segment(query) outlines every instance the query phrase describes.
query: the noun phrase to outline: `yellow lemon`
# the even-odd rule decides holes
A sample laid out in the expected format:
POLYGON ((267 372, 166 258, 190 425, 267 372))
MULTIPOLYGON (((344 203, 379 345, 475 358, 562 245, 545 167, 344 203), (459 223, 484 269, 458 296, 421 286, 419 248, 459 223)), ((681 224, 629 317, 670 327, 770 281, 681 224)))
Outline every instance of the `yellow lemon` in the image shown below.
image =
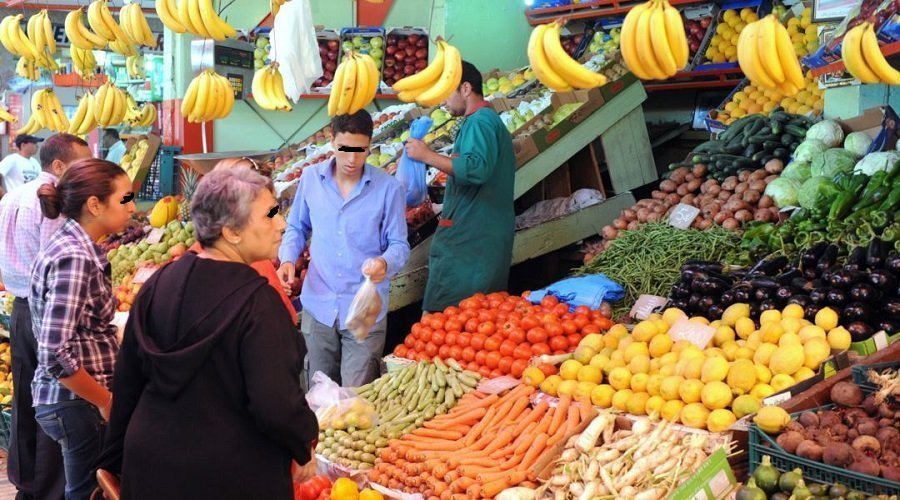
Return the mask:
POLYGON ((796 382, 791 375, 785 374, 776 374, 771 378, 770 384, 776 392, 780 392, 795 385, 796 382))
POLYGON ((737 323, 740 318, 744 318, 749 319, 750 313, 750 309, 749 304, 737 303, 729 306, 723 313, 721 319, 722 323, 728 326, 737 326, 737 323))
POLYGON ((544 373, 540 369, 535 366, 530 366, 525 369, 522 375, 522 381, 527 385, 534 387, 539 387, 544 381, 546 377, 544 373))
POLYGON ((790 344, 782 346, 775 350, 771 357, 768 365, 773 374, 790 374, 795 372, 804 364, 805 358, 803 348, 799 343, 799 339, 797 339, 797 344, 790 344))
POLYGON ((776 393, 774 388, 768 384, 761 383, 754 386, 754 387, 750 394, 754 397, 761 401, 767 397, 776 393))
POLYGON ((764 325, 765 324, 770 322, 775 323, 779 323, 781 320, 781 312, 777 310, 773 309, 771 310, 767 310, 762 312, 760 316, 760 323, 764 325))
POLYGON ((560 368, 559 375, 565 380, 576 380, 578 375, 579 370, 582 368, 582 364, 574 359, 570 359, 563 362, 560 368))
POLYGON ((646 414, 646 404, 650 397, 646 392, 634 392, 625 405, 629 414, 636 415, 642 415, 646 414))
POLYGON ((816 373, 811 369, 805 366, 801 368, 791 376, 798 383, 808 379, 814 377, 816 373))
POLYGON ((675 353, 680 355, 681 352, 689 347, 691 347, 694 345, 689 341, 685 340, 681 340, 674 343, 672 347, 671 352, 675 353))
POLYGON ((771 381, 772 373, 766 365, 758 364, 754 365, 757 381, 760 383, 767 384, 771 381))
POLYGON ((626 363, 621 359, 611 359, 603 368, 603 372, 608 375, 616 368, 624 368, 626 363))
POLYGON ((685 405, 681 400, 676 399, 674 400, 666 401, 661 408, 660 413, 661 417, 670 422, 678 422, 680 414, 685 405))
POLYGON ((661 381, 660 390, 660 395, 667 400, 672 400, 679 399, 680 395, 679 394, 680 387, 684 381, 683 377, 676 375, 670 375, 672 376, 667 376, 661 381))
POLYGON ((594 351, 599 352, 605 347, 602 334, 594 333, 586 335, 579 344, 579 346, 587 346, 593 349, 594 351))
POLYGON ((659 358, 670 352, 673 346, 673 342, 670 336, 666 333, 661 333, 652 338, 649 344, 649 352, 652 357, 659 358))
POLYGON ((620 324, 616 324, 611 327, 607 333, 607 335, 611 335, 620 340, 630 336, 630 332, 628 330, 624 325, 620 324))
POLYGON ((763 324, 759 331, 762 342, 773 344, 777 344, 782 335, 786 332, 781 323, 769 322, 764 324, 763 324))
POLYGON ((612 404, 612 399, 615 391, 608 383, 595 386, 591 393, 591 398, 592 404, 604 408, 609 408, 612 404))
POLYGON ((669 329, 669 324, 661 317, 660 317, 656 319, 655 318, 654 322, 657 331, 657 335, 667 333, 669 329))
POLYGON ((636 341, 630 336, 619 339, 617 348, 616 349, 623 352, 623 356, 628 347, 636 341))
POLYGON ((651 365, 651 361, 649 357, 645 355, 637 355, 629 362, 627 366, 632 373, 633 374, 641 373, 645 374, 649 373, 651 365))
POLYGON ((723 353, 728 361, 734 361, 736 352, 739 347, 735 342, 727 342, 722 348, 723 353))
POLYGON ((573 355, 573 359, 583 365, 588 365, 590 361, 597 353, 594 349, 589 346, 583 345, 579 345, 575 350, 573 355))
POLYGON ((603 336, 604 347, 605 346, 608 348, 617 349, 619 342, 619 337, 615 335, 608 332, 608 333, 603 336))
POLYGON ((700 379, 705 383, 724 380, 728 376, 729 368, 729 363, 724 357, 714 356, 716 357, 707 358, 703 363, 701 369, 701 374, 700 379))
POLYGON ((587 399, 589 400, 591 396, 593 390, 598 384, 591 382, 584 382, 579 382, 576 390, 574 394, 574 398, 579 401, 587 399))
POLYGON ((612 398, 612 407, 618 410, 623 411, 627 411, 627 404, 634 392, 629 389, 623 389, 625 390, 620 390, 615 393, 612 398))
POLYGON ((673 352, 669 352, 660 358, 660 366, 674 365, 678 360, 678 354, 673 352))
POLYGON ((560 384, 557 392, 559 396, 573 396, 578 388, 578 382, 575 380, 563 380, 560 384))
POLYGON ((655 414, 659 415, 665 402, 665 400, 661 396, 655 395, 657 396, 650 396, 647 400, 645 407, 645 413, 648 415, 655 414))
POLYGON ((694 316, 689 319, 689 321, 694 322, 699 324, 708 325, 710 321, 706 318, 701 316, 694 316))
POLYGON ((687 360, 686 367, 684 371, 683 376, 688 379, 700 379, 702 372, 702 367, 705 362, 705 358, 702 357, 698 358, 692 358, 687 360))
POLYGON ((659 359, 653 359, 651 360, 650 361, 649 368, 649 372, 650 374, 657 373, 662 365, 661 364, 659 359))
POLYGON ((736 397, 732 405, 732 409, 735 415, 739 419, 747 415, 757 412, 760 407, 760 401, 749 393, 736 397))
POLYGON ((690 403, 684 406, 680 413, 679 418, 684 425, 700 429, 705 429, 708 416, 710 412, 705 406, 696 402, 694 403, 690 403))
POLYGON ((691 344, 691 345, 683 349, 679 354, 679 359, 686 359, 705 358, 703 352, 695 345, 691 344))
POLYGON ((623 363, 624 365, 624 350, 618 350, 618 349, 614 351, 610 357, 611 361, 619 361, 623 363))
POLYGON ((814 325, 809 325, 801 328, 798 333, 801 343, 805 344, 807 342, 812 338, 816 338, 827 339, 827 336, 825 332, 821 327, 814 325))
POLYGON ((746 347, 754 351, 759 348, 759 347, 763 342, 762 335, 760 331, 756 331, 751 334, 746 341, 745 347, 746 347))
POLYGON ((686 380, 679 387, 678 392, 680 399, 686 403, 692 403, 701 401, 701 395, 704 385, 700 380, 694 379, 686 380))
MULTIPOLYGON (((805 314, 803 307, 798 304, 789 304, 783 309, 782 313, 782 317, 785 318, 803 319, 805 314)), ((794 18, 791 19, 794 20, 794 18)))
POLYGON ((736 320, 735 329, 738 337, 742 339, 747 339, 752 332, 756 330, 756 326, 752 319, 748 317, 741 317, 736 320))
POLYGON ((580 367, 577 373, 577 380, 580 382, 590 382, 594 384, 599 384, 602 380, 602 371, 595 367, 589 365, 580 367))
POLYGON ((635 341, 644 342, 649 342, 657 332, 656 326, 654 322, 649 320, 644 320, 637 324, 632 331, 632 336, 635 341))
POLYGON ((801 329, 802 325, 799 319, 795 318, 783 318, 780 324, 783 329, 785 333, 797 334, 801 329))
POLYGON ((725 353, 720 348, 716 347, 709 347, 704 350, 704 354, 707 359, 711 357, 718 357, 725 358, 725 353))
POLYGON ((735 414, 726 409, 714 409, 709 415, 707 419, 707 427, 710 432, 723 432, 729 429, 737 420, 735 414))
POLYGON ((631 376, 630 387, 634 392, 647 392, 647 384, 650 376, 645 373, 637 373, 631 376))
POLYGON ((605 366, 609 363, 610 359, 606 355, 602 354, 597 354, 592 358, 590 362, 590 366, 603 370, 605 366))
POLYGON ((811 370, 818 370, 819 366, 829 357, 831 351, 831 347, 826 339, 816 337, 810 340, 803 345, 804 355, 804 366, 811 370))
POLYGON ((646 391, 653 396, 659 395, 662 393, 660 392, 663 376, 659 374, 653 374, 648 377, 646 385, 646 391))
POLYGON ((675 365, 662 365, 659 369, 658 374, 664 377, 675 375, 675 365))
POLYGON ((748 393, 756 383, 757 378, 753 362, 741 359, 734 362, 730 367, 727 376, 727 383, 733 393, 739 395, 748 393))
POLYGON ((722 382, 710 382, 705 384, 701 392, 701 400, 706 407, 710 409, 716 409, 725 408, 732 402, 732 392, 728 385, 722 382))
POLYGON ((759 426, 761 430, 770 434, 778 434, 791 420, 790 416, 783 408, 776 406, 765 406, 759 410, 753 420, 759 426))
POLYGON ((626 367, 619 367, 614 369, 609 373, 608 380, 609 384, 614 388, 618 390, 626 389, 630 387, 631 373, 626 367))
POLYGON ((849 348, 852 340, 849 332, 843 327, 838 327, 828 331, 827 338, 829 344, 833 350, 838 352, 843 351, 849 348))
POLYGON ((753 358, 755 352, 751 348, 747 347, 739 347, 735 353, 735 360, 741 359, 745 359, 750 360, 753 358))
POLYGON ((687 317, 687 315, 681 310, 677 308, 668 308, 663 312, 662 319, 670 326, 675 323, 678 319, 687 317))
POLYGON ((768 365, 770 359, 772 355, 778 348, 777 344, 771 343, 765 343, 760 345, 755 352, 753 358, 753 363, 759 364, 768 365))
POLYGON ((545 393, 554 397, 558 395, 558 389, 563 380, 559 375, 551 375, 544 380, 540 385, 541 391, 545 393))
POLYGON ((782 335, 778 342, 779 347, 792 346, 801 346, 802 342, 798 334, 787 334, 782 335))
POLYGON ((838 315, 834 310, 829 307, 825 307, 817 312, 815 316, 815 324, 828 332, 838 326, 838 315))
POLYGON ((624 361, 627 363, 630 363, 632 359, 638 356, 645 356, 649 357, 649 353, 648 344, 645 342, 634 342, 625 349, 624 361))
POLYGON ((725 344, 726 342, 735 340, 735 331, 731 327, 726 325, 723 325, 718 327, 714 336, 714 344, 719 347, 725 344))

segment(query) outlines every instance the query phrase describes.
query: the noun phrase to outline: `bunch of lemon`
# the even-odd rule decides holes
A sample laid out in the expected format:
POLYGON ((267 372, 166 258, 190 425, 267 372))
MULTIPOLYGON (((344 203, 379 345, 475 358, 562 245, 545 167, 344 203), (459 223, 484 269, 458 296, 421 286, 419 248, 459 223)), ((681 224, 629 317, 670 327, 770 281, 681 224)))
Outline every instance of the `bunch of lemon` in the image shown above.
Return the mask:
POLYGON ((594 405, 639 415, 655 413, 670 421, 715 432, 725 431, 739 418, 757 411, 763 399, 814 376, 833 351, 842 351, 850 346, 850 333, 837 325, 838 315, 827 307, 817 314, 815 323, 805 320, 803 307, 789 304, 783 311, 771 310, 763 313, 758 326, 751 318, 748 304, 735 304, 728 308, 721 319, 711 322, 699 316, 689 320, 716 328, 713 337, 705 349, 684 340, 674 341, 669 334, 670 326, 686 316, 681 310, 672 308, 637 324, 631 333, 622 325, 616 325, 606 333, 586 336, 575 351, 573 358, 563 362, 557 375, 546 377, 536 368, 529 368, 523 375, 524 381, 553 396, 589 397, 594 405))
POLYGON ((734 9, 725 10, 720 21, 716 27, 716 31, 705 54, 706 58, 713 63, 737 62, 737 43, 741 32, 747 24, 757 21, 758 17, 755 11, 749 8, 744 8, 739 11, 734 9))
POLYGON ((806 7, 800 18, 793 17, 786 22, 788 32, 798 57, 802 57, 814 52, 819 48, 818 29, 819 25, 812 22, 812 14, 811 7, 806 7))
POLYGON ((716 119, 728 126, 736 120, 745 116, 760 113, 767 115, 780 105, 786 112, 797 114, 820 114, 824 107, 824 91, 820 89, 811 74, 807 73, 804 80, 806 87, 792 97, 785 97, 778 89, 761 89, 750 83, 732 96, 731 100, 719 110, 716 119))

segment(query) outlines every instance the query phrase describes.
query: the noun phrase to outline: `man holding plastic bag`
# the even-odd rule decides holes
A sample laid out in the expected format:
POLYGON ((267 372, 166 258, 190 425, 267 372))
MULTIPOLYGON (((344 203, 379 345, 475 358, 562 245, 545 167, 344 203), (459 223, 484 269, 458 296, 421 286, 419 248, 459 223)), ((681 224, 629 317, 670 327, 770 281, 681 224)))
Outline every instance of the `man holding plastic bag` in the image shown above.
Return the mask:
POLYGON ((406 153, 410 158, 424 162, 446 173, 448 177, 441 218, 430 248, 429 274, 423 305, 424 311, 440 311, 476 293, 506 290, 510 266, 515 224, 513 199, 516 164, 511 137, 504 124, 483 97, 481 73, 470 63, 463 61, 463 73, 459 87, 443 104, 453 116, 467 116, 455 141, 452 157, 448 157, 431 151, 424 142, 414 139, 407 140, 406 153))
POLYGON ((311 261, 301 294, 302 311, 301 328, 308 350, 306 369, 308 378, 319 371, 346 387, 360 386, 378 377, 385 342, 389 281, 405 264, 409 254, 405 213, 405 192, 400 182, 377 168, 366 164, 374 125, 368 112, 362 110, 352 115, 337 115, 332 121, 334 158, 306 168, 300 178, 279 255, 280 261, 279 276, 286 287, 296 275, 295 263, 311 235, 310 249, 311 261))

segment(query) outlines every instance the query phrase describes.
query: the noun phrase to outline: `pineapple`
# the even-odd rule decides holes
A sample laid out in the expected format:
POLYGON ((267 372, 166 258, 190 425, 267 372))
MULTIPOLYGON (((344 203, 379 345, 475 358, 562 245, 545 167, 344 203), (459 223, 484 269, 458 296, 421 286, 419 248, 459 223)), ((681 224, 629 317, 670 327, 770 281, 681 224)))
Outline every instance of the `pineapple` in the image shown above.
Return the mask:
POLYGON ((182 167, 181 174, 181 187, 183 198, 183 200, 180 205, 181 219, 184 223, 190 221, 190 210, 191 200, 199 181, 199 176, 193 169, 182 167))

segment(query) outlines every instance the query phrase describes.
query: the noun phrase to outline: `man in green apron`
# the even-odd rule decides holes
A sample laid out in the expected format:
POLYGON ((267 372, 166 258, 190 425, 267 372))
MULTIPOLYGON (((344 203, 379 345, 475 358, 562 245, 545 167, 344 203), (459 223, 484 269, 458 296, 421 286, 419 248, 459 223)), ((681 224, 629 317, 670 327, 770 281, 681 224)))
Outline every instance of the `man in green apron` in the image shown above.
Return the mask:
POLYGON ((406 151, 410 158, 424 162, 448 174, 441 218, 430 248, 429 274, 423 305, 424 311, 439 311, 479 292, 487 293, 506 290, 511 260, 515 218, 513 202, 516 164, 511 136, 502 121, 482 95, 482 75, 474 65, 464 61, 460 86, 443 105, 454 116, 466 116, 454 144, 452 157, 448 157, 431 151, 424 142, 413 139, 407 140, 406 151))

